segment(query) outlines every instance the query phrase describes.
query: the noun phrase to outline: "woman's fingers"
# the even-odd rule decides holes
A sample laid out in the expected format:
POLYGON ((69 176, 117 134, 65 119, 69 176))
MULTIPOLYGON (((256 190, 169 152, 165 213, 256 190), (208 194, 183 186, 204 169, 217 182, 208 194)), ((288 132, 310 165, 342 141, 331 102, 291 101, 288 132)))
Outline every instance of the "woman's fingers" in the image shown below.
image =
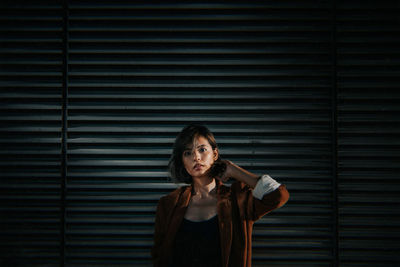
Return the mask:
POLYGON ((223 173, 219 175, 218 179, 219 179, 224 182, 228 181, 230 177, 230 173, 229 168, 231 167, 230 165, 232 164, 231 161, 227 160, 222 160, 222 161, 225 166, 223 173))
POLYGON ((221 181, 226 182, 228 181, 230 177, 226 175, 226 172, 225 172, 220 179, 221 181))

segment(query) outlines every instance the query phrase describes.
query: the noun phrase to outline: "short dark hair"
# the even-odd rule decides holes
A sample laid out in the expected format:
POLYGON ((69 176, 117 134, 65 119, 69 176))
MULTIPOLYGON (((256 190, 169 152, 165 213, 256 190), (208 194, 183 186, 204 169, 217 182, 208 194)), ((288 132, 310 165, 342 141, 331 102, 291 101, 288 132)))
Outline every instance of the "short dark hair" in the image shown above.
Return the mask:
POLYGON ((176 138, 173 148, 172 154, 168 164, 168 172, 170 176, 175 183, 192 183, 192 178, 185 168, 183 163, 182 156, 184 151, 189 145, 193 143, 194 139, 201 136, 207 139, 213 150, 218 149, 217 144, 213 134, 206 126, 198 124, 190 124, 183 128, 176 138))

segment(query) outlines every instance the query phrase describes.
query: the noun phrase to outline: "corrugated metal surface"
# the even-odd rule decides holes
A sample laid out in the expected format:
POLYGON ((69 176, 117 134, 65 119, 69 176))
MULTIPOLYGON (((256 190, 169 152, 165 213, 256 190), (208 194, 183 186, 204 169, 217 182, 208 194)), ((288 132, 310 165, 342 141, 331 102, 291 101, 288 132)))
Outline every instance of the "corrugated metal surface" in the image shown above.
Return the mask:
POLYGON ((288 186, 291 196, 288 205, 256 222, 253 238, 253 266, 337 266, 392 265, 397 259, 398 246, 389 233, 398 238, 397 211, 399 185, 397 180, 399 149, 398 109, 399 95, 395 90, 399 80, 397 4, 390 4, 374 13, 374 3, 319 1, 188 2, 64 1, 65 6, 53 2, 6 3, 0 14, 2 35, 1 54, 1 164, 5 170, 1 175, 1 208, 7 216, 2 217, 1 247, 18 251, 20 263, 27 259, 40 265, 67 266, 149 266, 156 204, 159 198, 176 187, 166 180, 166 167, 175 136, 189 122, 206 123, 215 134, 223 156, 256 173, 267 173, 288 186), (25 233, 21 240, 10 246, 14 233, 25 233))
POLYGON ((399 183, 400 163, 400 126, 399 122, 400 108, 400 3, 383 1, 379 5, 370 1, 347 1, 338 5, 338 82, 339 176, 340 259, 340 266, 398 266, 400 262, 400 245, 398 241, 400 234, 399 218, 400 188, 399 183))
POLYGON ((0 30, 1 40, 0 55, 1 59, 0 72, 0 116, 1 124, 0 147, 0 239, 0 266, 31 266, 58 265, 60 253, 60 160, 62 69, 62 7, 52 1, 43 2, 39 5, 16 2, 1 5, 0 12, 0 30))
POLYGON ((77 1, 70 4, 69 109, 67 224, 67 263, 76 266, 122 264, 148 265, 152 236, 155 207, 159 198, 171 190, 171 184, 165 181, 165 170, 175 136, 190 121, 206 123, 214 132, 225 157, 254 172, 267 173, 288 184, 292 194, 291 205, 272 216, 262 219, 255 227, 253 256, 254 266, 276 265, 285 266, 302 262, 312 267, 332 261, 330 154, 331 27, 330 4, 313 1, 293 9, 293 2, 279 3, 245 3, 149 4, 89 3, 81 4, 77 1))

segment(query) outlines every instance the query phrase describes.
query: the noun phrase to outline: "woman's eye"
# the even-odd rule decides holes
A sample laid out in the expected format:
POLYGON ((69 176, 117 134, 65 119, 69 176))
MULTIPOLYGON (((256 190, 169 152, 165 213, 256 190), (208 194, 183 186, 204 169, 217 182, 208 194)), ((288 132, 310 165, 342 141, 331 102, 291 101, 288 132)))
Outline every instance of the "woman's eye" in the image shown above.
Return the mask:
POLYGON ((185 151, 184 154, 184 156, 190 156, 191 154, 191 152, 189 151, 185 151))
POLYGON ((201 148, 200 147, 199 152, 204 152, 208 150, 205 148, 201 148))

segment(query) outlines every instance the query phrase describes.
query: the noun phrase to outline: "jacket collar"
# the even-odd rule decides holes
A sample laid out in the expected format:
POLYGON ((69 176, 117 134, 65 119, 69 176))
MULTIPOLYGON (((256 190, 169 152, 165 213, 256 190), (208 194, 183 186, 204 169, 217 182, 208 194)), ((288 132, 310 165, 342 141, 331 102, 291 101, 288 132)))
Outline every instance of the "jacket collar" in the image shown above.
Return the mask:
MULTIPOLYGON (((228 266, 232 240, 232 233, 233 229, 232 224, 231 192, 230 188, 224 185, 220 180, 216 179, 217 193, 217 210, 220 233, 221 251, 223 266, 228 266)), ((167 234, 167 239, 168 247, 172 249, 175 236, 182 222, 191 198, 193 187, 193 185, 181 187, 178 191, 177 190, 174 198, 175 206, 169 217, 169 224, 167 229, 170 229, 167 234)))
POLYGON ((229 262, 229 257, 231 248, 232 240, 232 233, 233 229, 232 224, 232 215, 231 190, 227 186, 223 185, 221 181, 217 179, 217 193, 218 199, 217 206, 217 210, 219 221, 220 236, 221 248, 221 254, 223 266, 228 266, 229 262))

